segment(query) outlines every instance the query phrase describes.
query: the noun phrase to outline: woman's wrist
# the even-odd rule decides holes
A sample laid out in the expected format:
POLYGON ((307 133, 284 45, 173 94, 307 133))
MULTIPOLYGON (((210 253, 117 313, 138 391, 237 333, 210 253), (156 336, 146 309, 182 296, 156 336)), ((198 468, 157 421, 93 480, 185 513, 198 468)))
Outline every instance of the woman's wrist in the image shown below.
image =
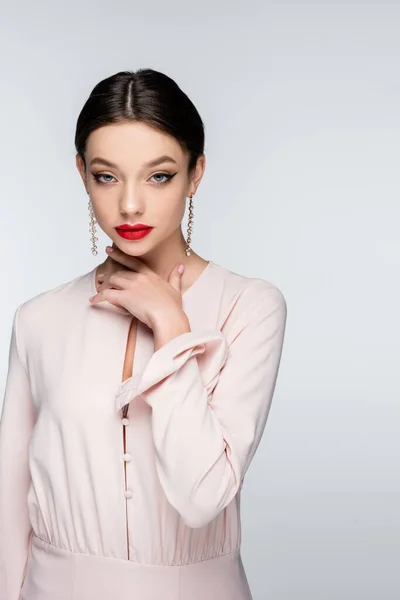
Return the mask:
POLYGON ((180 335, 191 331, 189 320, 185 312, 181 309, 173 312, 169 311, 164 313, 159 313, 151 320, 151 328, 153 329, 154 339, 154 351, 156 351, 172 339, 180 335))

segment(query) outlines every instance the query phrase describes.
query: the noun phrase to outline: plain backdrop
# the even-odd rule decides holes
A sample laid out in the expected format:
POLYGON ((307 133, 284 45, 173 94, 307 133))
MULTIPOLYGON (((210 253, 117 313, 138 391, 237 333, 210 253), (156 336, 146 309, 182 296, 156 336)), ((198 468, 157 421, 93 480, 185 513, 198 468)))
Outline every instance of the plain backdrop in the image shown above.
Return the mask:
POLYGON ((0 377, 4 389, 13 311, 24 301, 88 271, 105 259, 104 248, 110 239, 99 235, 99 256, 91 256, 87 196, 75 166, 74 133, 77 115, 95 83, 120 70, 148 67, 165 72, 190 96, 205 122, 207 170, 194 200, 193 249, 205 258, 241 274, 269 279, 283 291, 288 305, 287 331, 277 386, 263 439, 246 477, 242 493, 243 561, 255 600, 398 600, 400 596, 400 482, 400 291, 399 280, 400 254, 399 166, 400 150, 400 2, 175 2, 72 1, 3 2, 0 9, 1 251, 0 377))

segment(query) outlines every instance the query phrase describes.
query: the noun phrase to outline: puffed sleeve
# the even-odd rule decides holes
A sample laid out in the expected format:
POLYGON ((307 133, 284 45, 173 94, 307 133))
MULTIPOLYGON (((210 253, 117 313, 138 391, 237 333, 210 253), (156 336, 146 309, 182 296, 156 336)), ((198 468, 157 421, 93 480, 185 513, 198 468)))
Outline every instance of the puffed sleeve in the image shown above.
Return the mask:
POLYGON ((33 425, 33 413, 31 393, 27 375, 19 354, 18 343, 18 317, 21 304, 14 315, 9 351, 8 371, 0 423, 0 600, 18 600, 23 581, 28 553, 31 528, 27 505, 27 497, 30 480, 28 464, 28 445, 33 425))
POLYGON ((212 521, 229 503, 238 491, 263 434, 273 395, 280 363, 286 324, 287 308, 283 293, 272 285, 257 293, 255 302, 240 308, 240 315, 236 318, 235 335, 229 344, 223 331, 186 332, 172 339, 154 353, 142 374, 124 381, 117 397, 117 410, 139 395, 152 407, 152 427, 156 456, 156 466, 159 479, 168 500, 180 514, 187 525, 194 528, 203 526, 212 521))

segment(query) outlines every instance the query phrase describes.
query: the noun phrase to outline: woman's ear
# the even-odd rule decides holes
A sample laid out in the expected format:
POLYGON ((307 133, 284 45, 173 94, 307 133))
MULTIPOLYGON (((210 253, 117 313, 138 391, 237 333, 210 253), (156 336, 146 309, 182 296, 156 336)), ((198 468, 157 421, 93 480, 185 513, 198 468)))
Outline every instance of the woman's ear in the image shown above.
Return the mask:
POLYGON ((204 154, 203 154, 198 157, 195 169, 194 170, 193 175, 191 179, 191 183, 195 185, 195 190, 191 193, 195 194, 202 178, 203 177, 206 165, 206 158, 204 154))
POLYGON ((87 193, 89 193, 87 188, 87 184, 86 169, 85 164, 82 158, 78 152, 76 155, 76 166, 84 184, 87 193))

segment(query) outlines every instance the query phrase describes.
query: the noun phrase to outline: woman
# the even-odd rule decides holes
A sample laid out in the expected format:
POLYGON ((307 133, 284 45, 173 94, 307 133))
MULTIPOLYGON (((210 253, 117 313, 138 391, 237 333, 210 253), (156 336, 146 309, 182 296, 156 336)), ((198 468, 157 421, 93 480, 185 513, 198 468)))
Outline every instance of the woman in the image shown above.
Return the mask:
POLYGON ((286 303, 282 292, 269 281, 242 276, 196 254, 189 245, 193 221, 192 201, 205 170, 203 123, 195 107, 175 82, 161 72, 145 69, 115 74, 96 85, 79 115, 75 138, 77 167, 89 197, 92 251, 97 254, 95 222, 113 242, 106 259, 93 270, 21 304, 14 314, 7 381, 0 428, 0 600, 249 600, 251 595, 241 559, 240 489, 265 427, 278 372, 286 322, 286 303), (190 198, 188 240, 183 237, 181 227, 186 197, 190 198))

